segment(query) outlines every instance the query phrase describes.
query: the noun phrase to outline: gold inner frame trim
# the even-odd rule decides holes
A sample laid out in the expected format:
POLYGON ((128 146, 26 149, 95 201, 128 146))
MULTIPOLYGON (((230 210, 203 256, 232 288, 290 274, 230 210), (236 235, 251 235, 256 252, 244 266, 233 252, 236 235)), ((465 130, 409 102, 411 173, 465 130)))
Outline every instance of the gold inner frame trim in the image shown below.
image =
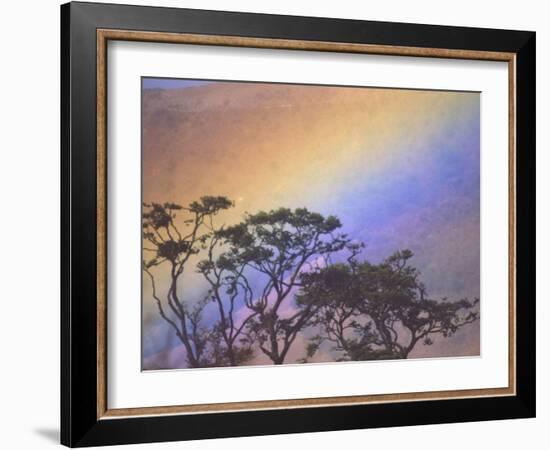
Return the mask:
POLYGON ((381 403, 506 396, 516 395, 516 195, 515 139, 516 119, 516 53, 398 46, 333 42, 277 39, 214 35, 171 33, 107 29, 97 29, 97 36, 97 247, 97 419, 113 419, 125 417, 228 412, 254 410, 339 406, 381 403), (508 63, 509 83, 509 196, 509 296, 508 387, 496 388, 349 396, 202 404, 109 409, 107 403, 107 239, 107 46, 108 40, 207 45, 275 49, 372 54, 399 56, 499 61, 508 63))

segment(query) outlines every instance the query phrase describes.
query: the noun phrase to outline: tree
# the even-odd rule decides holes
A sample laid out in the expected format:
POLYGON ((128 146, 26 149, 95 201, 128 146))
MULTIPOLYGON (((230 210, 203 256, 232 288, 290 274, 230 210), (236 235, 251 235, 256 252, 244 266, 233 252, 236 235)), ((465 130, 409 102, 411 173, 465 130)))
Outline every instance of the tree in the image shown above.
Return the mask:
POLYGON ((228 258, 224 255, 216 256, 216 250, 221 251, 223 247, 223 228, 218 231, 212 233, 208 247, 207 259, 200 261, 197 267, 199 273, 201 273, 210 286, 207 297, 216 304, 219 319, 214 329, 218 347, 221 354, 226 355, 228 365, 236 366, 252 358, 253 354, 252 346, 253 342, 247 332, 247 326, 256 314, 252 307, 254 298, 253 290, 244 274, 246 266, 243 262, 237 262, 228 258), (251 311, 244 318, 239 321, 236 316, 244 305, 251 311))
POLYGON ((304 362, 313 356, 324 343, 329 343, 338 360, 361 360, 407 358, 417 344, 432 345, 434 336, 449 337, 462 327, 479 319, 476 300, 463 299, 456 301, 429 299, 417 269, 409 264, 413 254, 408 250, 397 252, 379 264, 358 260, 365 245, 353 241, 338 231, 342 225, 336 216, 324 216, 301 207, 294 210, 285 208, 245 215, 241 222, 231 226, 215 226, 215 216, 234 205, 225 197, 205 196, 185 207, 174 203, 144 203, 143 210, 144 271, 151 282, 152 295, 161 317, 172 329, 185 348, 188 367, 231 366, 244 364, 254 356, 257 348, 275 364, 283 364, 299 334, 310 336, 304 362), (189 268, 201 274, 207 285, 202 296, 191 298, 182 284, 182 276, 189 268), (156 284, 163 268, 167 269, 168 280, 160 291, 156 284), (350 251, 347 261, 333 263, 333 254, 341 261, 344 251, 350 251))
POLYGON ((425 286, 419 279, 420 272, 408 263, 414 254, 407 249, 394 254, 378 265, 365 261, 360 263, 353 256, 348 263, 327 267, 305 278, 299 298, 299 305, 307 308, 310 302, 321 304, 312 323, 319 327, 320 333, 311 340, 308 357, 312 357, 321 344, 327 341, 333 343, 333 350, 340 353, 343 360, 391 359, 406 358, 420 341, 429 346, 433 343, 433 336, 449 337, 462 327, 479 319, 479 313, 474 311, 479 299, 451 301, 447 299, 435 300, 427 298, 425 286))
POLYGON ((223 358, 215 336, 202 322, 203 312, 207 302, 203 299, 194 302, 194 306, 190 307, 193 302, 182 298, 179 282, 190 259, 204 249, 213 232, 213 217, 232 206, 232 202, 225 197, 204 196, 185 207, 174 203, 144 203, 142 217, 144 252, 143 269, 150 279, 153 297, 156 302, 160 315, 173 329, 185 348, 187 361, 190 367, 201 367, 211 365, 221 365, 223 358), (169 267, 169 285, 163 302, 156 285, 152 269, 161 265, 169 267), (177 213, 186 214, 186 218, 176 225, 177 213))
POLYGON ((216 235, 230 248, 218 259, 217 266, 228 268, 233 274, 235 284, 249 293, 245 305, 251 312, 247 325, 249 337, 274 364, 282 364, 299 332, 303 330, 314 315, 318 306, 312 302, 308 307, 294 309, 293 294, 300 285, 300 276, 305 269, 311 269, 315 267, 314 259, 319 257, 328 260, 332 254, 345 248, 349 241, 345 234, 334 234, 341 224, 335 216, 324 217, 320 214, 308 211, 305 207, 296 209, 281 208, 273 211, 248 214, 243 222, 219 231, 216 235), (260 286, 257 293, 253 293, 253 286, 260 286))

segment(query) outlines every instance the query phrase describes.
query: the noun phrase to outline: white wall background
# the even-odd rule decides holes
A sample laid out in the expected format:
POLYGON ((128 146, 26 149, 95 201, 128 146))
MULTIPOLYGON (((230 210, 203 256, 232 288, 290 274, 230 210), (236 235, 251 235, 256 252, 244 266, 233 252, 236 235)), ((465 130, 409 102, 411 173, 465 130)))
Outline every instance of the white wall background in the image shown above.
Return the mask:
MULTIPOLYGON (((2 6, 0 93, 0 279, 2 283, 0 295, 0 447, 10 449, 40 449, 57 445, 59 414, 59 79, 59 0, 28 0, 24 2, 7 2, 2 6)), ((550 265, 545 255, 550 249, 549 229, 550 217, 546 193, 550 192, 550 178, 545 174, 550 167, 550 134, 548 130, 550 86, 542 81, 550 79, 550 24, 545 2, 534 0, 490 2, 471 0, 449 3, 428 0, 379 2, 281 0, 273 1, 236 0, 146 1, 132 0, 138 4, 362 19, 533 30, 537 32, 537 142, 538 212, 537 225, 538 381, 538 415, 537 419, 324 433, 143 445, 134 448, 184 449, 251 449, 356 447, 420 449, 443 446, 446 450, 490 447, 504 450, 524 447, 545 448, 548 444, 548 428, 550 424, 550 389, 546 381, 550 375, 550 359, 546 343, 550 343, 550 329, 542 320, 550 315, 548 277, 550 265)))

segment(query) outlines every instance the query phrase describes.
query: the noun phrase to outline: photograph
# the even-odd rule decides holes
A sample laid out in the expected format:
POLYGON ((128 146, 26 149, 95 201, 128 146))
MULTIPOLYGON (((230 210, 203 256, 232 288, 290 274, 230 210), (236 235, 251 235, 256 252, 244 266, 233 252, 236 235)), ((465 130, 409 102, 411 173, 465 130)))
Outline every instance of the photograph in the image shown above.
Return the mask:
POLYGON ((141 77, 142 221, 142 241, 142 371, 319 363, 367 363, 393 359, 407 365, 406 359, 480 357, 480 138, 480 92, 221 80, 141 77))

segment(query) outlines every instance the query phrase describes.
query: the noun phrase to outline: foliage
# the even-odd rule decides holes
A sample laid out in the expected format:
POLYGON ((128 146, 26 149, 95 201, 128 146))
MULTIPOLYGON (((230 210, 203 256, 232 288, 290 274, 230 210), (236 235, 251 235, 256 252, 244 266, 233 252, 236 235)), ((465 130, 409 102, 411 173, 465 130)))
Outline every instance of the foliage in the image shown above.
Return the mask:
POLYGON ((275 364, 283 364, 298 336, 306 332, 309 337, 302 362, 306 362, 327 344, 338 361, 407 358, 417 344, 432 345, 434 336, 450 337, 460 328, 479 319, 476 300, 429 299, 418 270, 409 263, 414 254, 409 250, 398 251, 377 265, 360 259, 365 246, 339 231, 342 225, 338 217, 322 215, 304 208, 282 208, 245 215, 241 222, 230 226, 216 226, 214 218, 234 205, 227 197, 206 196, 184 207, 174 203, 151 203, 143 205, 144 272, 148 275, 160 316, 173 330, 185 348, 189 368, 245 364, 255 357, 255 350, 260 351, 275 364), (208 289, 202 298, 184 298, 185 291, 180 285, 181 276, 189 265, 205 279, 208 289), (155 277, 163 267, 168 268, 169 283, 163 296, 157 289, 155 277), (204 316, 207 309, 214 318, 205 323, 204 316))
MULTIPOLYGON (((247 306, 254 313, 248 326, 251 339, 258 344, 260 350, 276 364, 282 364, 298 334, 306 326, 316 310, 316 305, 300 309, 289 315, 281 312, 287 304, 293 301, 292 293, 300 284, 300 275, 306 267, 312 267, 312 261, 319 257, 327 259, 334 253, 344 249, 349 241, 346 235, 335 233, 341 226, 340 220, 333 216, 324 217, 305 208, 294 209, 282 208, 275 210, 246 215, 244 222, 222 230, 218 234, 230 248, 220 258, 225 266, 247 269, 249 274, 259 274, 263 282, 260 290, 248 299, 247 306)), ((246 272, 242 269, 239 273, 243 280, 247 278, 246 272)))
POLYGON ((214 232, 213 218, 221 211, 232 207, 232 202, 225 197, 205 196, 185 207, 174 203, 144 203, 142 215, 144 250, 143 270, 150 278, 153 298, 155 299, 160 315, 173 329, 176 335, 185 347, 188 366, 193 367, 202 367, 212 365, 223 365, 224 360, 228 359, 227 350, 223 350, 212 332, 202 322, 204 308, 207 303, 203 300, 192 302, 182 299, 178 283, 190 258, 201 251, 214 232), (164 301, 160 297, 152 270, 159 265, 168 266, 170 278, 169 285, 164 301), (176 224, 177 213, 186 214, 181 225, 176 224))
POLYGON ((420 272, 408 263, 414 254, 409 249, 395 253, 380 264, 372 264, 366 261, 359 262, 352 258, 348 264, 327 267, 307 277, 298 298, 301 305, 312 303, 322 303, 313 321, 322 331, 314 342, 329 341, 345 360, 385 359, 407 358, 419 341, 428 346, 433 343, 432 335, 451 336, 461 327, 477 320, 479 316, 475 309, 478 299, 471 302, 465 299, 452 302, 447 299, 435 300, 427 298, 425 286, 419 279, 420 272))

